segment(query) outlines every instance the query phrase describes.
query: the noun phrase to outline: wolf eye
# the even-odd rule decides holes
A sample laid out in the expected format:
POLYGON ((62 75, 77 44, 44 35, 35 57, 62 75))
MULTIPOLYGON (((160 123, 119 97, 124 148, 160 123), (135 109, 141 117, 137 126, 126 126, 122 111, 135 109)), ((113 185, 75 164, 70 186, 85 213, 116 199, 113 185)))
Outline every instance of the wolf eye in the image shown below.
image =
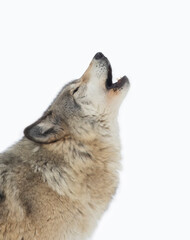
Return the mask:
POLYGON ((73 91, 73 95, 74 94, 78 91, 79 87, 78 87, 73 91))

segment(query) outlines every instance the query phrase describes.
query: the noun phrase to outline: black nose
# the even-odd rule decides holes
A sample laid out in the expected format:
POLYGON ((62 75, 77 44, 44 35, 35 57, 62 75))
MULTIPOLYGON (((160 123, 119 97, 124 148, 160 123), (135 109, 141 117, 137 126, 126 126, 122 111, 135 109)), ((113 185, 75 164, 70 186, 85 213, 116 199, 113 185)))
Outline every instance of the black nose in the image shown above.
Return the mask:
POLYGON ((97 60, 100 59, 105 56, 100 52, 96 53, 97 54, 93 57, 97 60))

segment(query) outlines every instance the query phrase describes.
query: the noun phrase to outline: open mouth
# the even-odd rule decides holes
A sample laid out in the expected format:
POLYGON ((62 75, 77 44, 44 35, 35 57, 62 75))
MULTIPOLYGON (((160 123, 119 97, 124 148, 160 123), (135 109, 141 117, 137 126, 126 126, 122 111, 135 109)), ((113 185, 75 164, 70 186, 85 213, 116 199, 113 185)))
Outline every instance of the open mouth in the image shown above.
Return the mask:
POLYGON ((108 76, 106 80, 106 88, 107 90, 114 89, 112 90, 116 91, 120 89, 122 89, 122 87, 126 84, 124 83, 128 82, 128 78, 125 76, 124 76, 117 81, 118 82, 113 83, 112 80, 112 69, 110 64, 109 63, 108 70, 108 76))

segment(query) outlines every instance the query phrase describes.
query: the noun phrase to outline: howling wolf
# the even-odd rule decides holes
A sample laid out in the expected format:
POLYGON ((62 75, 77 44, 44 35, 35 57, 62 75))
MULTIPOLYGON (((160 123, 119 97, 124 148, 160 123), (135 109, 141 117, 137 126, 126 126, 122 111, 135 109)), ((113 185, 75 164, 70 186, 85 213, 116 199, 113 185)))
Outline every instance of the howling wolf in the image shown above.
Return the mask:
POLYGON ((90 236, 102 214, 107 208, 116 190, 118 183, 118 171, 120 167, 120 148, 117 119, 119 107, 129 88, 129 82, 126 75, 113 84, 112 79, 112 70, 109 60, 100 52, 95 55, 86 71, 81 78, 73 81, 65 85, 53 102, 39 119, 24 130, 24 137, 17 143, 4 152, 0 154, 0 240, 85 240, 90 236))

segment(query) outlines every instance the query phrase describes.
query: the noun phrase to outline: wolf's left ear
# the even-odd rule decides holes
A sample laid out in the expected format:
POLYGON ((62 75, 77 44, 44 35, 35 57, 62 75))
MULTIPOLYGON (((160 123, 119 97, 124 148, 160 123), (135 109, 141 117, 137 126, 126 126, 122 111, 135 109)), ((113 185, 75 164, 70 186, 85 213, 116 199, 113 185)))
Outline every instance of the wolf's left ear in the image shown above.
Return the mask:
POLYGON ((67 134, 61 125, 61 120, 55 116, 54 116, 52 112, 49 112, 45 114, 41 118, 31 125, 27 127, 24 131, 24 135, 29 139, 35 142, 40 143, 51 143, 57 141, 62 138, 67 134))

